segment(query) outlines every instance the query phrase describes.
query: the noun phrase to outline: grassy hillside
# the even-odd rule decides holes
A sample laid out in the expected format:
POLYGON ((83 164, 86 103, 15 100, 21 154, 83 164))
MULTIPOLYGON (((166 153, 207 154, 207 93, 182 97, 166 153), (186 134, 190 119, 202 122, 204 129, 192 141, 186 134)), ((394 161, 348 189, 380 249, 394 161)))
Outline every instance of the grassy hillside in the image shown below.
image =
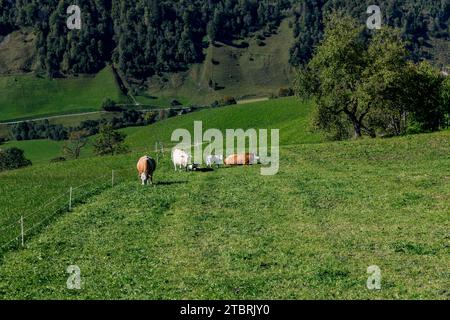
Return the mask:
MULTIPOLYGON (((183 128, 193 132, 193 122, 202 120, 204 129, 217 128, 223 131, 227 129, 270 128, 280 129, 280 143, 284 145, 300 143, 315 143, 323 140, 319 134, 311 132, 310 128, 311 114, 313 110, 313 105, 309 103, 300 103, 295 97, 279 99, 212 109, 207 109, 186 115, 176 117, 145 127, 132 127, 120 130, 127 134, 126 142, 132 150, 143 152, 153 153, 155 142, 160 141, 167 147, 174 145, 170 140, 172 132, 176 129, 183 128)), ((35 163, 47 162, 61 154, 62 142, 55 142, 43 140, 35 141, 15 141, 4 144, 3 148, 13 146, 23 149, 27 157, 35 163)), ((93 152, 92 145, 88 145, 82 152, 82 157, 91 157, 93 152)), ((96 137, 90 137, 91 141, 96 137)))
POLYGON ((31 140, 29 141, 13 141, 2 144, 0 148, 3 149, 14 147, 20 148, 25 151, 25 157, 33 162, 33 164, 47 163, 52 159, 56 157, 61 155, 61 149, 63 142, 54 141, 50 140, 31 140))
POLYGON ((0 96, 0 121, 7 121, 62 114, 92 111, 99 110, 104 97, 108 97, 117 101, 123 101, 126 99, 121 92, 110 67, 107 67, 95 76, 81 76, 77 78, 57 79, 49 79, 41 78, 33 74, 23 75, 0 76, 0 90, 2 93, 0 96))
MULTIPOLYGON (((200 120, 204 121, 204 129, 217 128, 224 130, 228 128, 280 128, 281 144, 320 142, 320 136, 309 131, 309 127, 312 105, 307 103, 301 104, 294 97, 250 104, 205 110, 194 113, 169 119, 150 126, 129 128, 122 130, 128 135, 126 143, 134 152, 132 157, 123 156, 126 162, 125 168, 130 169, 133 177, 135 161, 144 154, 153 154, 155 141, 163 141, 167 151, 174 143, 170 142, 172 131, 178 128, 185 128, 192 131, 193 121, 200 120)), ((49 164, 50 160, 61 155, 61 147, 63 143, 45 140, 23 141, 10 142, 1 146, 5 148, 14 146, 24 150, 26 157, 33 161, 36 166, 16 171, 0 173, 0 179, 4 181, 4 195, 0 197, 0 221, 5 225, 17 220, 23 214, 28 214, 33 208, 38 208, 62 192, 66 192, 71 186, 76 187, 106 174, 108 182, 111 169, 122 169, 112 164, 115 160, 111 159, 111 165, 108 169, 101 166, 105 158, 89 159, 93 155, 92 141, 96 137, 91 137, 91 142, 81 153, 83 160, 54 164, 49 164), (42 181, 48 181, 49 185, 42 189, 42 181), (87 168, 85 172, 77 174, 83 167, 87 168), (26 187, 22 184, 27 181, 26 187), (31 198, 32 202, 26 200, 31 198)), ((0 246, 3 239, 9 239, 11 233, 5 233, 0 236, 0 246)), ((60 206, 67 203, 67 196, 54 204, 60 206)), ((35 218, 41 218, 47 214, 49 210, 45 210, 35 218)), ((16 230, 12 229, 13 235, 16 230)))
POLYGON ((277 33, 262 40, 262 45, 258 45, 256 37, 239 41, 233 45, 220 43, 215 46, 210 46, 205 52, 206 57, 202 64, 195 64, 186 72, 167 74, 161 77, 156 76, 151 79, 148 92, 143 92, 136 98, 140 102, 146 104, 168 105, 173 97, 185 104, 208 104, 225 96, 230 95, 240 99, 249 97, 268 96, 272 93, 276 93, 280 87, 290 87, 292 78, 292 69, 289 65, 289 49, 294 40, 293 31, 289 27, 289 22, 287 18, 282 23, 277 33), (217 83, 218 90, 212 90, 209 85, 209 79, 217 83), (241 45, 248 42, 247 47, 241 45))
POLYGON ((104 192, 90 198, 86 204, 80 204, 69 214, 60 213, 52 224, 26 240, 26 249, 4 254, 0 270, 0 297, 4 299, 18 298, 87 299, 129 298, 142 299, 184 298, 199 299, 215 298, 236 299, 352 298, 367 299, 393 298, 408 299, 448 299, 449 262, 448 245, 450 177, 450 137, 448 131, 434 134, 336 143, 310 144, 282 147, 280 173, 272 177, 260 176, 258 167, 223 168, 209 173, 173 173, 167 156, 160 164, 152 187, 141 187, 134 172, 134 165, 138 154, 43 166, 1 174, 0 206, 3 217, 11 214, 13 205, 31 200, 30 207, 36 208, 34 189, 46 190, 42 184, 59 193, 69 185, 71 179, 93 179, 109 172, 110 168, 127 168, 114 188, 98 185, 104 192), (382 272, 382 291, 370 291, 366 289, 367 269, 371 265, 378 265, 382 272), (68 265, 77 265, 81 268, 82 291, 66 290, 67 270, 68 265))
POLYGON ((219 129, 223 132, 227 129, 246 129, 250 128, 275 129, 280 129, 280 144, 314 143, 322 141, 319 134, 311 132, 310 128, 313 105, 310 103, 300 103, 295 97, 277 99, 241 105, 237 105, 213 109, 206 109, 186 115, 169 119, 144 128, 136 127, 122 130, 128 135, 127 142, 134 149, 145 150, 146 148, 151 152, 156 141, 166 142, 166 146, 175 144, 170 142, 171 134, 175 129, 182 128, 186 129, 193 133, 194 121, 202 121, 204 130, 211 128, 215 128, 219 129))

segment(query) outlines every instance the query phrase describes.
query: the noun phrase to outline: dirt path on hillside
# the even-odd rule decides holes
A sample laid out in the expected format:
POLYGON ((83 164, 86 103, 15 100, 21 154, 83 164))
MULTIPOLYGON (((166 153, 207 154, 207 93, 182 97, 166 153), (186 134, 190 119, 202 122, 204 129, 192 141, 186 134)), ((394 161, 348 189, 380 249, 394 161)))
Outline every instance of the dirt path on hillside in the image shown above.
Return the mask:
POLYGON ((59 115, 52 116, 39 118, 34 118, 26 120, 22 120, 7 122, 0 122, 0 125, 11 125, 20 123, 25 122, 31 122, 47 120, 62 118, 72 117, 77 116, 91 115, 96 114, 105 114, 109 112, 105 111, 94 111, 92 112, 77 113, 73 114, 59 115))
POLYGON ((237 104, 247 104, 257 102, 267 101, 270 99, 267 97, 263 98, 259 98, 251 99, 239 100, 238 99, 237 104))

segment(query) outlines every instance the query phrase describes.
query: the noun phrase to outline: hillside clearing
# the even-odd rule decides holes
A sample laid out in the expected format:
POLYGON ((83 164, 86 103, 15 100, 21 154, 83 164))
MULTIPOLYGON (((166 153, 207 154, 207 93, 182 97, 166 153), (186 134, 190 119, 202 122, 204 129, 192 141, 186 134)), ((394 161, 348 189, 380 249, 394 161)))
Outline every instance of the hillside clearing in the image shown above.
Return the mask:
POLYGON ((176 99, 186 105, 191 104, 210 104, 215 100, 219 100, 225 96, 233 96, 238 99, 259 98, 268 96, 277 93, 280 87, 290 87, 292 80, 293 69, 289 64, 289 48, 294 42, 293 30, 289 26, 289 19, 285 19, 281 24, 276 34, 271 35, 266 38, 263 45, 258 45, 259 40, 254 37, 240 40, 233 44, 225 43, 219 43, 206 49, 204 62, 200 64, 194 64, 185 72, 172 73, 166 74, 161 77, 155 76, 150 79, 148 90, 140 92, 136 99, 143 104, 169 106, 171 100, 176 99), (214 91, 210 86, 210 80, 218 85, 214 91))
POLYGON ((0 76, 0 91, 3 93, 0 96, 0 122, 10 122, 10 121, 43 117, 55 115, 96 111, 100 110, 102 101, 107 97, 119 102, 125 102, 127 98, 121 92, 110 67, 107 67, 94 76, 80 76, 75 78, 59 79, 48 79, 32 74, 22 75, 0 76))

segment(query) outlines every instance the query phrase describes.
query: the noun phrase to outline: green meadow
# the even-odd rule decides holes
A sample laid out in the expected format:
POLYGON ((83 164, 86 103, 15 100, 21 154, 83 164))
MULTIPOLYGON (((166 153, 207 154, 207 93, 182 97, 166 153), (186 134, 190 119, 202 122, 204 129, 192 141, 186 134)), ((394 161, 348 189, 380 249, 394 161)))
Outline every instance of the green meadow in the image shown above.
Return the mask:
POLYGON ((312 106, 289 98, 202 111, 166 120, 147 127, 125 129, 132 152, 126 155, 99 158, 86 155, 82 160, 51 164, 45 161, 28 168, 0 173, 0 203, 1 243, 15 239, 1 250, 0 279, 0 299, 325 299, 449 299, 449 256, 450 131, 388 139, 371 139, 343 142, 327 142, 309 130, 312 106), (205 128, 280 128, 280 172, 274 176, 260 176, 260 166, 242 167, 223 167, 210 172, 173 172, 168 151, 158 164, 154 186, 141 186, 135 170, 136 160, 145 153, 153 154, 154 141, 163 141, 169 146, 172 130, 176 128, 192 129, 194 120, 202 120, 205 128), (82 290, 69 290, 66 286, 68 265, 78 265, 81 271, 82 290), (367 267, 378 265, 382 273, 382 290, 367 290, 367 267), (20 247, 18 219, 25 215, 25 248, 20 247), (69 187, 74 187, 72 211, 68 211, 69 187), (111 180, 112 169, 116 170, 114 187, 111 180))
MULTIPOLYGON (((162 142, 167 148, 172 146, 176 143, 171 141, 171 133, 178 128, 186 128, 193 136, 194 121, 202 121, 204 130, 211 128, 217 128, 223 131, 228 128, 243 129, 255 128, 280 129, 280 145, 296 144, 298 140, 304 143, 316 143, 323 140, 320 134, 312 132, 310 120, 313 109, 312 103, 299 103, 295 98, 291 97, 239 105, 210 109, 206 109, 182 116, 174 117, 147 127, 131 127, 120 130, 127 135, 126 143, 132 150, 147 153, 154 152, 155 142, 162 142)), ((52 159, 62 155, 62 149, 63 142, 58 142, 46 140, 35 140, 33 141, 13 141, 5 143, 2 147, 17 147, 24 150, 26 157, 36 164, 48 162, 52 159)), ((93 156, 92 141, 96 138, 91 136, 89 145, 82 152, 81 156, 85 158, 93 156)))
POLYGON ((312 103, 306 102, 300 103, 293 97, 289 97, 247 104, 230 106, 203 110, 195 112, 182 116, 174 117, 162 122, 158 122, 145 128, 135 127, 125 129, 122 131, 128 135, 127 142, 133 149, 153 151, 156 140, 171 145, 175 144, 171 141, 171 134, 175 129, 182 128, 189 130, 193 138, 194 128, 194 121, 202 121, 203 129, 216 128, 223 132, 227 129, 242 129, 246 130, 251 128, 260 129, 280 129, 280 144, 285 145, 303 143, 317 143, 324 139, 317 133, 312 131, 311 124, 311 117, 314 107, 312 103))
POLYGON ((6 149, 15 147, 24 150, 26 158, 31 160, 33 164, 48 163, 52 159, 56 158, 62 154, 62 148, 63 142, 54 141, 50 140, 30 140, 26 141, 10 141, 5 143, 0 147, 6 149))
POLYGON ((101 105, 103 100, 108 97, 118 102, 127 102, 126 98, 122 93, 116 81, 113 73, 111 67, 107 67, 94 76, 82 76, 64 79, 52 79, 42 78, 34 74, 20 75, 12 75, 0 76, 0 122, 35 118, 56 115, 97 111, 101 109, 101 105))

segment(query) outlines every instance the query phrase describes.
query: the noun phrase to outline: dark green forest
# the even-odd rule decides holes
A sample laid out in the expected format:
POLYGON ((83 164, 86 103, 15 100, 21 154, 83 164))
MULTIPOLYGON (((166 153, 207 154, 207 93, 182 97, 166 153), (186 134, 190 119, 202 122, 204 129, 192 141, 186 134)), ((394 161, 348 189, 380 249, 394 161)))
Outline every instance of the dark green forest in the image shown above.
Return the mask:
POLYGON ((364 24, 369 15, 365 12, 369 5, 376 4, 381 8, 383 15, 383 24, 400 29, 403 37, 407 44, 412 60, 417 61, 430 58, 426 49, 431 38, 438 38, 450 40, 450 0, 380 0, 376 1, 370 0, 309 0, 307 1, 292 1, 301 4, 293 5, 293 11, 295 18, 294 30, 297 41, 291 51, 291 63, 295 65, 303 64, 309 61, 313 53, 313 49, 323 37, 324 23, 323 19, 331 12, 338 10, 349 14, 364 24))
MULTIPOLYGON (((311 58, 314 48, 322 38, 324 18, 329 11, 342 10, 358 18, 364 23, 368 16, 366 10, 370 1, 342 0, 313 0, 309 1, 291 0, 140 0, 131 1, 111 0, 0 0, 0 36, 17 29, 31 26, 38 35, 37 51, 40 69, 52 77, 82 73, 96 73, 108 63, 114 62, 128 78, 143 79, 158 73, 182 70, 192 63, 204 60, 203 48, 216 41, 227 42, 248 36, 258 31, 272 32, 282 19, 294 15, 293 31, 297 40, 291 51, 291 63, 295 65, 304 64, 311 58), (70 30, 66 27, 67 7, 73 4, 79 5, 82 13, 82 30, 70 30)), ((449 39, 450 0, 378 0, 384 16, 383 22, 401 29, 412 58, 416 61, 427 57, 426 47, 430 38, 449 39)))

